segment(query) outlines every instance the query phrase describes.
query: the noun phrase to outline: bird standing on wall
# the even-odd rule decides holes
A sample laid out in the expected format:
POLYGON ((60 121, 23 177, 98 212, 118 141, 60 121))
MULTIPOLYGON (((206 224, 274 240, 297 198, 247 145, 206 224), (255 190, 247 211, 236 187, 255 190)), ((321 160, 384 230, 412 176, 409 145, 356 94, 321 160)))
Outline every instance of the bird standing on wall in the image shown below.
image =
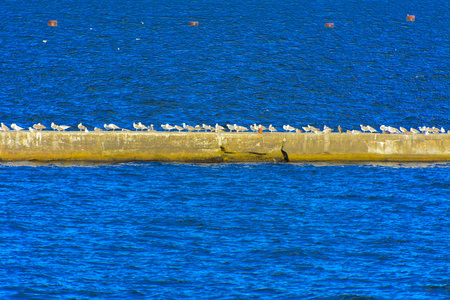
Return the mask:
POLYGON ((185 129, 183 127, 178 125, 174 125, 175 129, 176 129, 180 132, 185 129))
POLYGON ((215 131, 217 132, 221 132, 221 131, 225 130, 225 128, 217 123, 216 123, 215 127, 215 131))
POLYGON ((78 129, 80 129, 80 131, 84 131, 82 130, 86 131, 87 129, 81 122, 79 125, 78 123, 78 127, 77 125, 78 129))
POLYGON ((184 129, 185 129, 189 132, 191 132, 195 130, 195 128, 193 126, 187 125, 184 123, 182 124, 184 129))
POLYGON ((40 123, 36 124, 34 124, 33 127, 35 129, 41 131, 44 129, 46 129, 46 127, 40 123))
POLYGON ((72 126, 64 125, 59 125, 58 127, 57 125, 57 130, 60 131, 62 131, 60 130, 64 131, 72 126))
POLYGON ((12 125, 11 123, 11 128, 13 128, 13 130, 18 131, 23 130, 25 129, 19 126, 14 123, 12 125))
POLYGON ((420 132, 416 129, 411 127, 410 130, 411 133, 415 135, 415 134, 419 134, 420 132))
POLYGON ((149 128, 140 122, 137 124, 141 130, 145 130, 149 128))
POLYGON ((258 129, 261 129, 263 131, 268 129, 264 126, 260 124, 258 125, 258 129))
POLYGON ((374 133, 378 131, 372 127, 368 125, 367 124, 367 129, 372 133, 374 133))
POLYGON ((342 133, 342 129, 340 125, 338 125, 338 129, 339 133, 342 133))
POLYGON ((104 124, 104 128, 107 130, 111 130, 115 131, 116 129, 120 129, 117 125, 110 123, 112 124, 106 125, 108 124, 104 124))
POLYGON ((269 129, 270 132, 273 133, 271 132, 275 132, 278 130, 276 128, 271 125, 273 124, 270 124, 268 129, 269 129))

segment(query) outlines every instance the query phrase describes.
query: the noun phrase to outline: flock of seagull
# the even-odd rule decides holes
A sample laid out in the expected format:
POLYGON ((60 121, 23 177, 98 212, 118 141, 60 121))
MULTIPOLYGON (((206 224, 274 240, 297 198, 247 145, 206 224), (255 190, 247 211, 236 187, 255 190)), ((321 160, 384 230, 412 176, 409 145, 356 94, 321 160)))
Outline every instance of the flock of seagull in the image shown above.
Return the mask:
MULTIPOLYGON (((216 123, 214 126, 204 124, 200 125, 192 126, 182 123, 182 125, 176 125, 162 124, 161 127, 164 131, 178 130, 180 132, 185 131, 190 132, 199 131, 222 132, 226 131, 233 132, 245 132, 250 130, 246 127, 235 124, 226 124, 226 128, 216 123)), ((391 126, 380 125, 380 129, 381 133, 398 134, 443 134, 447 133, 450 134, 450 130, 446 131, 443 127, 440 128, 423 126, 418 129, 413 128, 407 129, 403 127, 396 128, 391 126)), ((283 130, 287 132, 323 134, 333 133, 333 129, 325 125, 322 130, 310 125, 298 128, 288 125, 283 125, 283 130)), ((254 124, 249 126, 251 131, 262 133, 263 131, 276 132, 279 131, 271 124, 267 127, 260 124, 254 124)), ((368 125, 360 125, 361 130, 346 130, 346 133, 354 134, 369 133, 379 133, 379 131, 368 125)), ((147 126, 139 122, 133 124, 133 128, 137 131, 156 131, 153 124, 147 126)), ((95 127, 94 131, 105 131, 113 130, 130 131, 129 129, 121 128, 114 124, 104 124, 104 129, 95 127)), ((13 130, 16 131, 27 130, 14 123, 9 127, 1 122, 0 131, 4 132, 13 130)), ((65 131, 72 127, 67 125, 57 125, 52 122, 50 127, 54 130, 59 131, 65 131)), ((48 128, 40 123, 37 123, 27 129, 32 132, 44 130, 48 128)), ((76 127, 81 131, 89 132, 88 128, 81 123, 76 127)), ((340 125, 338 127, 338 133, 344 133, 340 125)))

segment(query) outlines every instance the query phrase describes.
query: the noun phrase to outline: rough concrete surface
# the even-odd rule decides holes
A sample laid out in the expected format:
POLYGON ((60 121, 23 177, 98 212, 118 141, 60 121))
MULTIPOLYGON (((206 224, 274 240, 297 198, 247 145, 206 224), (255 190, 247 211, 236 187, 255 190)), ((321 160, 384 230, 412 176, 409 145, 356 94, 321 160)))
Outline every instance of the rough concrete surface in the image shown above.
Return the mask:
POLYGON ((317 161, 450 161, 450 135, 446 134, 413 135, 395 134, 376 134, 364 133, 360 134, 336 133, 324 134, 302 133, 232 133, 196 132, 192 133, 182 132, 139 132, 133 131, 103 132, 66 132, 44 131, 40 132, 18 131, 0 132, 0 161, 96 161, 101 162, 140 161, 208 162, 294 162, 317 161))

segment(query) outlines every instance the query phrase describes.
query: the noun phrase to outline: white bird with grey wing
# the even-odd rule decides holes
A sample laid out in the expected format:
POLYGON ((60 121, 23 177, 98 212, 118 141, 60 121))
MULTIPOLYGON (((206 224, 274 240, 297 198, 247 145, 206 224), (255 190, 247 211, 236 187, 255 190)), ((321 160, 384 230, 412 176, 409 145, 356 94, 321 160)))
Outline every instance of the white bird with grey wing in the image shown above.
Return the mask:
POLYGON ((12 125, 11 123, 11 128, 16 131, 20 131, 25 129, 19 126, 14 123, 12 125))

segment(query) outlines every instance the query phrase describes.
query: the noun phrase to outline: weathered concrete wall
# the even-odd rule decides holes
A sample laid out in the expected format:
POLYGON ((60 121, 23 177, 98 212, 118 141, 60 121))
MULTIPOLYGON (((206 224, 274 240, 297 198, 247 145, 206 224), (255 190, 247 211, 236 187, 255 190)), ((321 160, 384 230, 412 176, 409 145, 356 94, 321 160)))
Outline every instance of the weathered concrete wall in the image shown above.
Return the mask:
POLYGON ((295 133, 220 133, 202 132, 198 133, 158 132, 56 132, 52 131, 34 132, 0 132, 0 161, 23 161, 27 160, 50 161, 165 161, 188 162, 258 162, 265 161, 276 162, 289 161, 293 162, 310 161, 450 161, 450 135, 444 134, 428 135, 358 134, 359 135, 333 133, 329 134, 295 133))

